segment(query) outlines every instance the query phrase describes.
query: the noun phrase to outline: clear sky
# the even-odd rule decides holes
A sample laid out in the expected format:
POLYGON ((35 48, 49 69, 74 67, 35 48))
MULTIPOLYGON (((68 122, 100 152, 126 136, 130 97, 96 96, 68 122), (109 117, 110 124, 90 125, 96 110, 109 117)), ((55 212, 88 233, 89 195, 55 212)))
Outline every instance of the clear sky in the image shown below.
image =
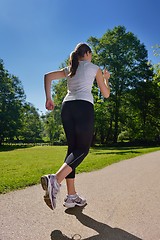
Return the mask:
POLYGON ((5 67, 11 74, 18 76, 22 83, 27 97, 27 101, 32 103, 36 108, 45 113, 44 103, 45 105, 45 98, 43 86, 43 75, 47 72, 58 69, 78 42, 86 42, 90 36, 101 37, 108 29, 112 29, 116 26, 121 25, 125 26, 127 31, 133 32, 147 48, 149 55, 149 59, 156 64, 160 59, 153 56, 153 51, 152 46, 156 44, 160 44, 160 0, 98 0, 19 0, 0 0, 0 58, 3 59, 5 67))

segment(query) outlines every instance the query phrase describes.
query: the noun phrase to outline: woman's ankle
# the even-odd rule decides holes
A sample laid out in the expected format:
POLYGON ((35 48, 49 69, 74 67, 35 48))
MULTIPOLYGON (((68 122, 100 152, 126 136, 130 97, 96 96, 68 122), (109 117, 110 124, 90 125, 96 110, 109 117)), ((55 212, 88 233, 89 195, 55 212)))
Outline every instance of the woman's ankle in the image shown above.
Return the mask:
POLYGON ((69 191, 68 194, 68 196, 73 196, 77 194, 77 192, 75 191, 69 191))

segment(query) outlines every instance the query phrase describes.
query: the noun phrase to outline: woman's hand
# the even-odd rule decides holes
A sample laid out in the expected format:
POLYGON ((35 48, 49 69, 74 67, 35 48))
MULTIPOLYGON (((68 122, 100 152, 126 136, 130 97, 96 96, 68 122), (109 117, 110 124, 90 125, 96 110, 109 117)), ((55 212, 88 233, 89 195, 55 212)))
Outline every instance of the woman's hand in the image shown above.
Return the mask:
POLYGON ((105 69, 104 68, 103 74, 104 78, 108 84, 108 81, 110 77, 110 73, 105 69))
POLYGON ((46 101, 46 105, 45 106, 47 110, 54 110, 54 106, 55 107, 53 100, 52 102, 52 99, 47 99, 46 101))
POLYGON ((98 86, 99 87, 101 92, 103 96, 103 97, 108 98, 110 95, 110 88, 108 82, 109 76, 110 78, 110 73, 106 70, 103 71, 103 74, 102 72, 100 68, 99 68, 96 75, 96 79, 98 86))

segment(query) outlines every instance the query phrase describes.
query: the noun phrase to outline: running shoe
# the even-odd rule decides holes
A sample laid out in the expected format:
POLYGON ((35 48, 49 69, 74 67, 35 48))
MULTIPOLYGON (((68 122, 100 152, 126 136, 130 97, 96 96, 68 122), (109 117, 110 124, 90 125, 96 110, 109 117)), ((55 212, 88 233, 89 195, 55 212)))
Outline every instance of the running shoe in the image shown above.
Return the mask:
POLYGON ((41 184, 44 191, 46 191, 46 192, 44 196, 44 200, 48 207, 52 208, 50 209, 55 209, 56 207, 56 198, 58 191, 59 193, 60 188, 60 184, 58 184, 56 177, 57 176, 53 174, 49 174, 49 175, 42 176, 41 179, 41 184))
POLYGON ((47 191, 46 194, 44 196, 44 201, 49 208, 53 210, 53 208, 51 204, 51 201, 49 197, 49 193, 47 191))
POLYGON ((76 206, 80 206, 81 207, 85 205, 86 205, 86 199, 83 198, 77 194, 76 193, 75 197, 70 197, 68 194, 64 200, 63 206, 67 207, 68 208, 72 208, 76 206))

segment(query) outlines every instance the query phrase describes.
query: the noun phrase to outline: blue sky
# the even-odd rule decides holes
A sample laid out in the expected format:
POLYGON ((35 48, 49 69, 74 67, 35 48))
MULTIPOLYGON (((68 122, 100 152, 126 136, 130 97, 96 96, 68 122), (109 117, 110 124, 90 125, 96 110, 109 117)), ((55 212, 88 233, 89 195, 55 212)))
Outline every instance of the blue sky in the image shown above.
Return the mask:
POLYGON ((154 57, 152 46, 156 44, 160 44, 160 0, 114 0, 110 1, 104 0, 82 0, 80 1, 72 0, 0 0, 0 58, 3 59, 5 67, 11 74, 18 76, 22 83, 27 97, 27 101, 31 102, 36 108, 45 113, 45 97, 43 85, 43 76, 46 72, 58 69, 61 64, 68 56, 78 42, 86 42, 90 36, 101 37, 108 29, 112 29, 116 26, 121 25, 125 26, 127 30, 133 32, 147 48, 149 55, 149 60, 155 63, 159 62, 160 58, 154 57))

